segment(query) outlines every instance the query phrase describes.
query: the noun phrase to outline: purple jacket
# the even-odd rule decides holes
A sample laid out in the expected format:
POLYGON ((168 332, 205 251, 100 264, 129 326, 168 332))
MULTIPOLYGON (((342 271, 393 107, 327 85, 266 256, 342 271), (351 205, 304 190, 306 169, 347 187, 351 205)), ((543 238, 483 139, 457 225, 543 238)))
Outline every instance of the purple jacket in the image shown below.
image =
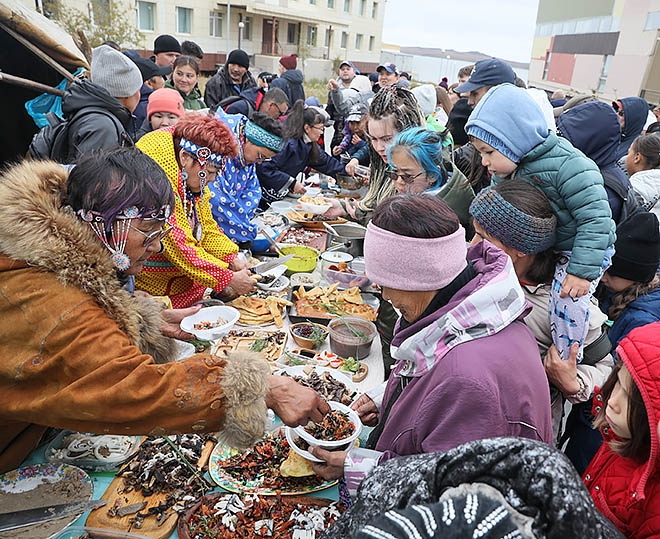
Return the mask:
POLYGON ((521 320, 530 310, 508 256, 486 240, 468 249, 468 260, 472 261, 477 276, 456 293, 449 303, 441 309, 401 331, 397 325, 392 343, 392 356, 398 360, 384 392, 381 410, 382 414, 402 375, 412 377, 392 408, 376 448, 377 452, 351 451, 345 467, 346 476, 354 485, 359 481, 358 470, 369 471, 368 459, 378 458, 379 463, 398 456, 445 451, 469 441, 500 436, 519 436, 552 443, 552 430, 549 387, 535 338, 521 320))

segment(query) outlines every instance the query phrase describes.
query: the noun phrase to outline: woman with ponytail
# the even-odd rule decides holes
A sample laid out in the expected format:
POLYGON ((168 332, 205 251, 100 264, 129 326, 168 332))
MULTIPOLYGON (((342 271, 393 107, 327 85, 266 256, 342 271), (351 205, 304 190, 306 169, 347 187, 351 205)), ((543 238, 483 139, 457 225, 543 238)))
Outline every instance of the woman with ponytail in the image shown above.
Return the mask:
POLYGON ((284 133, 285 143, 281 151, 272 158, 265 160, 257 165, 257 173, 262 190, 262 200, 267 204, 277 200, 281 200, 290 191, 294 193, 305 193, 305 188, 295 177, 309 166, 324 174, 334 177, 338 174, 346 174, 346 167, 324 151, 318 142, 325 129, 325 118, 322 112, 316 107, 309 107, 301 100, 297 100, 287 116, 284 133))

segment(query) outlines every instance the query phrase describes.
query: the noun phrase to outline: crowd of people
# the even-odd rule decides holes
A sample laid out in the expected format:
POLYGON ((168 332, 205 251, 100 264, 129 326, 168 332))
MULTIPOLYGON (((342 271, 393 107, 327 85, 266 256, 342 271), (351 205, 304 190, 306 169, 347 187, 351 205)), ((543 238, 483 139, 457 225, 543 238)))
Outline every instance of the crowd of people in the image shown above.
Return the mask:
POLYGON ((27 159, 3 171, 0 189, 13 203, 0 208, 0 306, 4 321, 0 348, 5 359, 0 370, 0 472, 17 467, 51 427, 102 433, 218 432, 234 447, 247 447, 263 434, 267 407, 292 426, 320 419, 330 408, 316 393, 286 377, 272 376, 267 363, 245 352, 221 360, 203 353, 175 362, 171 338, 186 337, 177 323, 197 310, 206 292, 248 294, 257 288, 244 259, 237 255, 256 239, 255 215, 289 194, 305 194, 304 173, 313 170, 335 178, 369 166, 368 190, 358 199, 330 198, 326 217, 342 217, 365 227, 366 276, 381 289, 378 325, 386 380, 352 404, 364 424, 372 427, 367 446, 332 452, 312 446, 315 473, 327 479, 344 479, 355 504, 324 537, 660 537, 660 278, 660 113, 638 96, 605 103, 596 97, 528 88, 503 59, 484 59, 432 84, 419 84, 390 62, 365 75, 346 59, 328 82, 326 106, 305 92, 296 54, 279 58, 279 74, 250 72, 250 55, 237 48, 200 91, 200 47, 159 35, 151 59, 108 42, 92 50, 91 75, 72 82, 61 101, 66 134, 46 127, 35 136, 27 159), (167 296, 173 308, 164 311, 149 296, 167 296))

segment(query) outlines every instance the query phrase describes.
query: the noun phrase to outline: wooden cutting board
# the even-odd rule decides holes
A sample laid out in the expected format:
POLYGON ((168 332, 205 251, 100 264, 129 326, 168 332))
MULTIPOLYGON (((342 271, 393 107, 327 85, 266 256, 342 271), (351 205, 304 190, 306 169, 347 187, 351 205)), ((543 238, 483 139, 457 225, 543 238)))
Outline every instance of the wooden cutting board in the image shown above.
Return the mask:
MULTIPOLYGON (((92 511, 87 518, 86 526, 114 530, 122 532, 131 532, 156 539, 165 539, 170 536, 176 527, 179 514, 174 511, 159 527, 156 516, 151 516, 144 519, 142 528, 134 528, 129 521, 135 514, 128 515, 124 517, 117 516, 113 517, 108 516, 108 510, 114 505, 116 498, 122 498, 123 505, 129 505, 146 501, 147 505, 139 512, 144 513, 151 507, 156 506, 163 502, 167 497, 166 493, 155 494, 145 498, 141 492, 132 491, 128 493, 121 493, 117 492, 124 486, 124 477, 115 477, 100 499, 109 500, 108 504, 92 511)), ((200 470, 206 464, 215 445, 211 440, 205 446, 197 465, 200 470)))

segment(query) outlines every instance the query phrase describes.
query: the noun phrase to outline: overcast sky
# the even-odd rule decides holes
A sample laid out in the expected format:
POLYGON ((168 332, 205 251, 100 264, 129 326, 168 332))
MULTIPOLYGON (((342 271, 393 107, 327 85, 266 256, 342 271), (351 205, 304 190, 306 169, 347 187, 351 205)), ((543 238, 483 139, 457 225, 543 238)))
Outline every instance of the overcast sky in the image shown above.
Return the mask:
POLYGON ((477 51, 514 61, 529 62, 535 25, 538 0, 387 0, 384 24, 383 39, 384 43, 407 46, 435 47, 460 51, 477 51))

